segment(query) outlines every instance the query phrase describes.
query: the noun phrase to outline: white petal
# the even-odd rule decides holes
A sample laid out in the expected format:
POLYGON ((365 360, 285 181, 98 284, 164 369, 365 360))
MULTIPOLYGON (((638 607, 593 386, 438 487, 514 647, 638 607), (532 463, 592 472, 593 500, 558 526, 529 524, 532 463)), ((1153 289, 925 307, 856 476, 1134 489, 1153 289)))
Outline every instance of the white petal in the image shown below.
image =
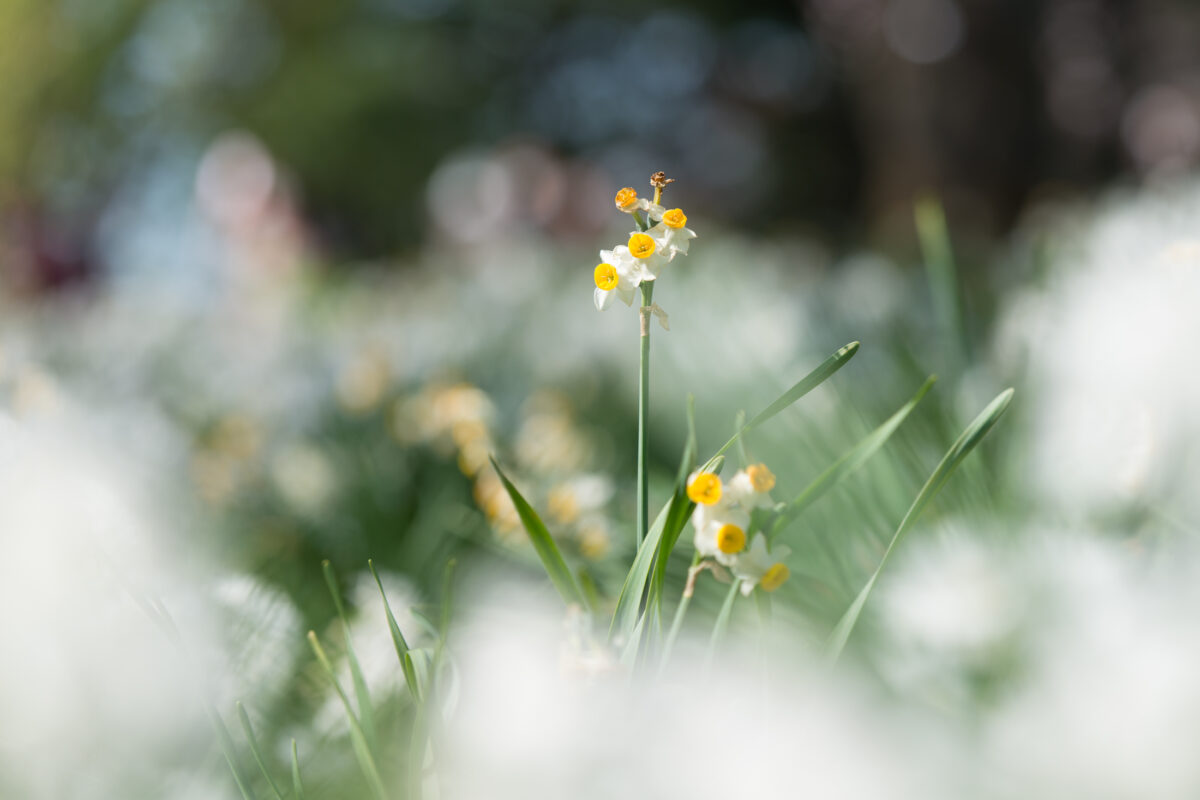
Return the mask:
POLYGON ((594 302, 597 309, 603 311, 611 304, 614 292, 604 290, 596 286, 594 294, 594 302))
POLYGON ((628 306, 631 306, 635 295, 635 290, 631 287, 624 287, 619 284, 614 292, 610 292, 609 294, 617 294, 619 298, 628 306))

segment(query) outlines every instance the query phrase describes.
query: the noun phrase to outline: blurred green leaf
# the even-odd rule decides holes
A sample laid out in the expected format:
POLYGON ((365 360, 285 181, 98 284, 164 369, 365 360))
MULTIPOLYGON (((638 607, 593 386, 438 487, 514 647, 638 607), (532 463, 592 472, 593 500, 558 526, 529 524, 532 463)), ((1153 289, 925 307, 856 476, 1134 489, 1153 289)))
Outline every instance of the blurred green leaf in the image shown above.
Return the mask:
POLYGON ((322 568, 327 587, 332 597, 342 626, 347 658, 355 691, 359 716, 367 743, 374 753, 377 749, 377 743, 372 704, 364 676, 351 641, 349 620, 343 603, 339 586, 330 561, 326 559, 322 561, 322 568))
POLYGON ((577 603, 582 606, 586 606, 586 601, 576 582, 573 574, 565 562, 556 544, 536 512, 510 481, 493 458, 489 456, 490 461, 516 508, 525 529, 552 582, 567 603, 577 603))
POLYGON ((877 567, 832 632, 827 642, 827 655, 831 664, 839 658, 860 615, 867 599, 888 559, 898 543, 913 525, 924 509, 937 494, 961 462, 978 444, 996 423, 1009 406, 1014 392, 1010 387, 995 398, 967 427, 947 452, 920 491, 894 534, 877 567))
POLYGON ((319 662, 329 678, 344 708, 350 728, 351 743, 360 767, 374 796, 380 800, 387 800, 387 793, 362 727, 346 694, 340 683, 324 649, 321 645, 314 631, 309 631, 307 637, 311 647, 319 662))
POLYGON ((773 543, 786 527, 796 520, 805 509, 870 459, 895 432, 936 382, 936 376, 930 376, 914 396, 884 423, 859 442, 810 483, 806 488, 782 509, 772 526, 769 538, 773 543))
POLYGON ((303 784, 300 771, 297 746, 296 740, 293 738, 291 742, 292 768, 292 777, 295 800, 304 800, 304 793, 303 784))
POLYGON ((420 703, 422 694, 415 671, 407 642, 396 620, 373 562, 369 558, 368 566, 379 590, 393 643, 403 671, 408 689, 415 702, 420 703))
POLYGON ((237 700, 236 707, 244 733, 250 746, 252 754, 264 777, 278 800, 284 800, 283 794, 271 775, 254 732, 249 716, 241 702, 237 700))
POLYGON ((723 454, 738 441, 740 437, 772 418, 818 386, 835 373, 851 359, 859 349, 860 342, 854 341, 839 349, 815 369, 795 384, 738 430, 717 452, 705 465, 704 471, 712 471, 711 467, 717 457, 723 454))

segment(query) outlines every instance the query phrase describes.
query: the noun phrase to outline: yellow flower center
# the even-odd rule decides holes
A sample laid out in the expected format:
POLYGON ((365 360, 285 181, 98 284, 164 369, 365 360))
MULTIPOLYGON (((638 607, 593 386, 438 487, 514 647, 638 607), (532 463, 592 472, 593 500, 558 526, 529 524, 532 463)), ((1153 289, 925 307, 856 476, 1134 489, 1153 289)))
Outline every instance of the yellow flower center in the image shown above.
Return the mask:
POLYGON ((638 198, 635 190, 630 187, 626 187, 619 190, 615 197, 615 204, 618 209, 623 211, 628 209, 635 204, 638 198))
POLYGON ((655 252, 656 246, 655 242, 653 238, 643 233, 635 233, 631 235, 627 246, 634 257, 642 259, 647 258, 655 252))
POLYGON ((731 523, 722 526, 717 533, 717 546, 720 551, 727 554, 734 554, 740 552, 745 546, 746 539, 744 531, 739 527, 731 523))
POLYGON ((681 209, 676 208, 665 212, 662 217, 662 222, 669 227, 677 229, 682 228, 686 225, 687 218, 681 209))
POLYGON ((722 493, 722 487, 720 479, 717 475, 710 473, 701 473, 694 476, 689 482, 687 488, 687 495, 693 503, 705 505, 713 505, 719 501, 722 493))
POLYGON ((616 287, 619 279, 616 267, 607 263, 601 263, 595 267, 594 274, 594 278, 596 286, 605 291, 610 291, 616 287))
POLYGON ((761 585, 764 591, 769 593, 775 591, 787 581, 790 576, 790 570, 784 563, 774 563, 763 576, 761 580, 761 585))
POLYGON ((747 467, 746 472, 755 491, 760 493, 770 491, 775 485, 776 479, 772 472, 762 463, 747 467))

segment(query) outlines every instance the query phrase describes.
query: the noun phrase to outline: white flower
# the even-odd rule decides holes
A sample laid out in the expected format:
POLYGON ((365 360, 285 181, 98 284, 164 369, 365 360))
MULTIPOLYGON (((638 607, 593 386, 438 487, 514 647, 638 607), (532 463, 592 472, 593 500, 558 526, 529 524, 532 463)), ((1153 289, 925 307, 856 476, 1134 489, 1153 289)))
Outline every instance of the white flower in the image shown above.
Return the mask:
POLYGON ((735 474, 726 487, 726 494, 731 502, 737 503, 746 508, 766 508, 775 505, 769 493, 775 484, 775 475, 762 463, 751 465, 735 474))
POLYGON ((790 576, 790 569, 779 560, 790 554, 790 549, 781 546, 774 554, 769 553, 766 538, 762 533, 757 533, 747 550, 737 555, 732 564, 732 570, 735 576, 741 580, 741 593, 746 596, 750 595, 754 588, 761 583, 763 591, 772 592, 779 588, 790 576))
POLYGON ((658 252, 669 262, 678 254, 686 255, 691 239, 696 238, 696 234, 685 226, 688 219, 681 209, 662 210, 662 206, 651 205, 648 210, 651 217, 660 221, 646 232, 655 240, 658 252))
POLYGON ((645 279, 645 272, 640 260, 633 257, 627 246, 619 246, 613 250, 600 250, 601 263, 596 266, 594 272, 595 289, 594 298, 595 305, 598 310, 604 310, 610 305, 614 297, 618 297, 627 305, 631 305, 638 285, 645 279))
POLYGON ((645 233, 634 231, 630 235, 626 249, 633 257, 642 270, 642 280, 652 280, 656 278, 660 270, 669 260, 660 246, 659 240, 645 233))
POLYGON ((719 507, 715 508, 698 506, 693 518, 695 528, 694 545, 701 556, 713 558, 725 566, 733 566, 738 553, 745 549, 747 532, 751 519, 745 511, 728 507, 719 507))

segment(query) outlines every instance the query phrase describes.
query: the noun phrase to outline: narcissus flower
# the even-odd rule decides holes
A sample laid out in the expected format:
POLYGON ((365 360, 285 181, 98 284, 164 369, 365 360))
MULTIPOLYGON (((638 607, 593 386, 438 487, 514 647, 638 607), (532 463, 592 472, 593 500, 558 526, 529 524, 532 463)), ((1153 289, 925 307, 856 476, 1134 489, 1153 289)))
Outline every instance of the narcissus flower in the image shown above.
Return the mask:
POLYGON ((758 508, 771 507, 774 503, 769 494, 775 483, 775 475, 762 463, 751 465, 740 471, 729 481, 728 492, 732 500, 748 508, 758 508))
POLYGON ((696 238, 696 234, 690 229, 686 227, 687 217, 680 208, 658 211, 660 207, 656 208, 652 207, 649 212, 652 218, 660 221, 648 230, 647 234, 654 239, 662 256, 668 260, 673 260, 677 254, 687 255, 690 240, 696 238))
MULTIPOLYGON (((660 202, 662 190, 673 181, 660 172, 654 174, 650 180, 655 192, 653 201, 640 197, 632 187, 621 188, 615 195, 614 204, 619 211, 633 216, 639 229, 631 232, 626 244, 609 251, 602 251, 602 261, 594 268, 594 303, 601 311, 609 306, 614 296, 631 306, 634 298, 633 290, 646 281, 656 280, 664 266, 680 254, 686 254, 690 240, 697 235, 686 227, 687 219, 681 209, 666 209, 660 202)), ((667 328, 666 315, 659 306, 647 302, 650 312, 667 328)), ((649 299, 649 286, 641 288, 649 299)))
POLYGON ((692 520, 695 527, 694 544, 697 550, 702 556, 714 559, 725 566, 733 566, 738 555, 745 549, 750 521, 749 514, 741 510, 719 504, 712 507, 698 506, 692 520))
POLYGON ((650 201, 644 198, 639 198, 636 191, 631 187, 625 187, 618 191, 614 199, 615 204, 617 209, 623 212, 631 214, 640 210, 644 211, 651 207, 650 201))
POLYGON ((735 558, 731 566, 732 572, 741 582, 740 589, 743 595, 749 596, 757 585, 767 592, 775 592, 790 576, 790 569, 781 561, 791 553, 787 547, 778 547, 774 553, 769 552, 766 538, 761 532, 754 536, 751 546, 735 558))
POLYGON ((687 494, 690 500, 698 506, 713 506, 721 500, 722 492, 722 484, 720 478, 715 473, 701 472, 695 472, 689 478, 687 484, 687 494))
POLYGON ((597 310, 603 310, 610 305, 615 296, 627 305, 631 305, 634 298, 636 288, 645 277, 645 269, 640 260, 633 257, 626 246, 619 246, 613 250, 600 250, 601 262, 595 268, 593 274, 595 284, 594 299, 597 310))

